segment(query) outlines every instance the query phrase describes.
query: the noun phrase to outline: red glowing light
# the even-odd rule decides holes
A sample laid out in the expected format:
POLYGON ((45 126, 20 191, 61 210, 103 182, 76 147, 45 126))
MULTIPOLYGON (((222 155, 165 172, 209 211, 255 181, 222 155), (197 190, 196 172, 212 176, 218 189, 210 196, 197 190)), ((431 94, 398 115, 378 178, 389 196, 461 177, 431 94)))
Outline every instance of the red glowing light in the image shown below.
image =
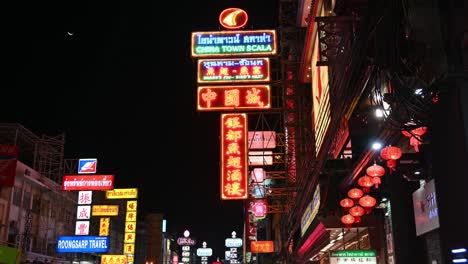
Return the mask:
POLYGON ((222 114, 221 119, 221 199, 246 199, 248 195, 247 158, 247 114, 222 114))

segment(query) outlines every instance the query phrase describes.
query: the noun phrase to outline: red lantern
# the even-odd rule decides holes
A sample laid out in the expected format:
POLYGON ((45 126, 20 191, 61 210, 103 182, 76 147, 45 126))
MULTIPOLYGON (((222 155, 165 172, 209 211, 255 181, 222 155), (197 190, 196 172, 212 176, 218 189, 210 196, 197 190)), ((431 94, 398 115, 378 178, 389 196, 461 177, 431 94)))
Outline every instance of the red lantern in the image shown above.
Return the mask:
POLYGON ((366 169, 366 172, 368 176, 375 177, 383 177, 381 176, 385 175, 385 168, 381 166, 374 163, 375 164, 371 166, 366 169))
POLYGON ((354 205, 354 201, 348 198, 345 198, 340 201, 340 205, 346 210, 348 210, 350 208, 354 205))
POLYGON ((341 221, 349 230, 351 226, 355 221, 355 219, 352 215, 348 214, 341 217, 341 221))
POLYGON ((410 145, 413 146, 416 152, 419 152, 419 145, 421 145, 421 136, 425 134, 427 130, 427 127, 421 127, 411 130, 411 133, 410 133, 406 131, 402 131, 402 134, 410 138, 410 145))
POLYGON ((364 208, 365 208, 366 213, 369 214, 374 206, 375 206, 377 202, 375 198, 369 195, 365 195, 359 199, 359 205, 360 205, 364 208))
POLYGON ((381 181, 379 177, 372 177, 372 182, 375 186, 376 189, 378 189, 378 185, 381 184, 381 181))
POLYGON ((360 206, 357 205, 351 208, 350 207, 349 214, 352 215, 355 219, 355 223, 360 223, 361 219, 361 216, 364 215, 365 211, 361 206, 360 206))
POLYGON ((372 178, 366 175, 367 176, 363 176, 358 179, 358 185, 362 187, 363 187, 364 194, 365 193, 369 193, 370 189, 374 184, 372 181, 372 178))
POLYGON ((397 147, 392 146, 388 146, 388 147, 383 148, 380 153, 381 157, 386 160, 387 160, 387 166, 390 170, 391 172, 396 166, 396 159, 397 161, 400 157, 401 159, 402 154, 401 150, 397 147))
POLYGON ((356 200, 362 197, 363 195, 363 191, 357 188, 354 188, 348 191, 348 196, 353 199, 356 200))

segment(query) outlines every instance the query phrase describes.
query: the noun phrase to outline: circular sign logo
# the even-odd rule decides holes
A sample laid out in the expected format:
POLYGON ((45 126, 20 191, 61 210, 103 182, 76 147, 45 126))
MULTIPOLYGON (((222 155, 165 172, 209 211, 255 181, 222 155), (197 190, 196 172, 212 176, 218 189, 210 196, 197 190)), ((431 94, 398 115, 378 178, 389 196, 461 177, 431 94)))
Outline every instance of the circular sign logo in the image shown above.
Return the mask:
POLYGON ((245 26, 248 20, 248 16, 246 12, 244 10, 237 8, 229 8, 222 11, 219 17, 219 21, 221 25, 222 26, 227 29, 237 29, 241 28, 245 26))

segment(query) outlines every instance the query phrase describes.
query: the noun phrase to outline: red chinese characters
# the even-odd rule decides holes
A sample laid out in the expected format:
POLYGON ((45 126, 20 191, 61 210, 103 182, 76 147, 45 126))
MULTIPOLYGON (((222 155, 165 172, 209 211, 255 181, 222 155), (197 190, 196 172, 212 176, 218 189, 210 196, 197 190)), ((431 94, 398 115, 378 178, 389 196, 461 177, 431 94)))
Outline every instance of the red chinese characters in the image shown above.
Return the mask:
POLYGON ((234 110, 248 110, 269 109, 271 108, 270 89, 270 85, 247 85, 243 86, 239 85, 232 85, 228 86, 202 86, 198 87, 197 98, 198 102, 197 109, 199 111, 234 110))
POLYGON ((230 199, 246 199, 248 195, 247 159, 247 115, 240 113, 238 114, 222 114, 221 117, 221 198, 225 200, 230 199))

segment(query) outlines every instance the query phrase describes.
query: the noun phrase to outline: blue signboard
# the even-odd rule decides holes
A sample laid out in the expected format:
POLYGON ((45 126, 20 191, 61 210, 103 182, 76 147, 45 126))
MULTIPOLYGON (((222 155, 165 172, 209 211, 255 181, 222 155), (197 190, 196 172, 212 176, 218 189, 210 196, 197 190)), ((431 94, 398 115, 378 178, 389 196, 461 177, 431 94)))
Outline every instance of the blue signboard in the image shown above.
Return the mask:
POLYGON ((62 253, 79 252, 83 253, 92 252, 104 253, 108 252, 109 248, 109 236, 59 236, 57 244, 57 253, 62 253))

